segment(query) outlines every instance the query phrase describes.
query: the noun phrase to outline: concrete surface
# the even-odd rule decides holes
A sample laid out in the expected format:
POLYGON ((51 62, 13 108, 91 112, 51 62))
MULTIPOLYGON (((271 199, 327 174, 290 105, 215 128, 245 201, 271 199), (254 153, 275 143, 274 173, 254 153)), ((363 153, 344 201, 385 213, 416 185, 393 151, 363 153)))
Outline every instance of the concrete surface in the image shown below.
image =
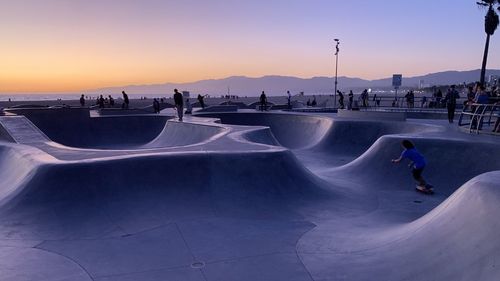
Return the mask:
POLYGON ((395 112, 373 111, 351 110, 338 110, 338 117, 350 118, 354 119, 373 120, 384 120, 401 121, 405 121, 407 117, 406 112, 395 112))
POLYGON ((500 143, 497 137, 466 135, 442 120, 409 120, 402 122, 341 119, 334 114, 311 114, 238 112, 199 114, 179 122, 164 114, 153 116, 116 116, 92 117, 83 109, 32 109, 20 111, 24 116, 0 116, 0 275, 2 280, 360 280, 497 280, 500 275, 500 220, 500 143), (400 140, 410 138, 429 161, 424 176, 436 187, 436 195, 428 196, 413 191, 415 184, 405 163, 396 165, 389 162, 401 153, 400 140))

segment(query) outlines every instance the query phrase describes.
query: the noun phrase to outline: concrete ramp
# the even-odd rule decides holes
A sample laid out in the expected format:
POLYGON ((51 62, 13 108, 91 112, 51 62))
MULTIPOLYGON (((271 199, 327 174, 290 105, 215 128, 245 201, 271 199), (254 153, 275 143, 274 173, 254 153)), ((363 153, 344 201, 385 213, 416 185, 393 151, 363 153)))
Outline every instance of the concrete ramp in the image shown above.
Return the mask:
MULTIPOLYGON (((169 222, 193 218, 220 216, 227 217, 292 220, 301 217, 297 207, 328 198, 335 199, 335 192, 327 191, 326 184, 301 166, 291 152, 283 151, 271 153, 237 153, 229 155, 217 154, 208 156, 204 153, 193 153, 182 155, 149 156, 79 163, 47 164, 39 168, 20 193, 0 208, 1 217, 14 219, 32 215, 37 217, 37 221, 18 230, 12 238, 55 239, 70 236, 80 239, 106 236, 107 232, 115 227, 131 234, 162 226, 169 222), (79 232, 89 223, 96 225, 84 233, 79 232), (266 176, 262 176, 263 171, 273 171, 266 176)), ((14 188, 16 184, 3 182, 8 185, 14 188)), ((0 226, 0 234, 7 229, 0 226)))
POLYGON ((223 135, 227 130, 223 127, 214 125, 182 122, 172 121, 168 121, 162 131, 154 140, 142 146, 142 148, 158 148, 165 147, 184 146, 202 143, 214 139, 223 135))
POLYGON ((356 121, 350 120, 334 120, 321 140, 311 150, 315 152, 320 152, 326 155, 350 155, 359 156, 369 148, 378 139, 383 136, 391 134, 418 134, 436 132, 440 132, 442 128, 430 125, 405 122, 369 121, 363 120, 356 121))
POLYGON ((6 139, 11 139, 16 142, 20 144, 29 144, 49 142, 51 140, 42 132, 29 120, 23 116, 0 116, 0 124, 2 127, 6 139))
POLYGON ((227 124, 251 126, 268 126, 279 143, 285 147, 292 149, 301 149, 311 147, 318 143, 324 136, 333 123, 331 119, 314 116, 286 114, 258 113, 213 113, 215 114, 205 113, 197 116, 220 118, 222 123, 227 124))
POLYGON ((388 281, 411 280, 496 280, 500 274, 498 263, 500 256, 500 244, 498 240, 500 225, 498 218, 500 211, 500 172, 496 171, 475 177, 459 188, 454 194, 433 210, 417 220, 402 224, 384 224, 382 219, 376 225, 363 218, 351 220, 350 224, 354 226, 348 231, 340 230, 346 223, 339 221, 322 225, 304 236, 299 243, 298 250, 305 264, 310 270, 313 280, 372 280, 376 276, 388 281), (372 230, 367 232, 357 225, 371 225, 372 230))
MULTIPOLYGON (((434 185, 438 194, 449 195, 455 191, 459 186, 477 175, 491 171, 500 170, 500 152, 498 145, 490 143, 471 143, 467 141, 459 140, 412 138, 419 151, 425 155, 427 161, 427 165, 424 171, 424 177, 434 185)), ((415 185, 408 162, 402 162, 398 164, 391 163, 391 159, 398 158, 402 150, 400 142, 408 137, 401 136, 384 136, 379 139, 362 155, 347 165, 324 172, 330 176, 340 179, 347 179, 362 184, 366 191, 375 190, 405 190, 412 189, 415 185)))

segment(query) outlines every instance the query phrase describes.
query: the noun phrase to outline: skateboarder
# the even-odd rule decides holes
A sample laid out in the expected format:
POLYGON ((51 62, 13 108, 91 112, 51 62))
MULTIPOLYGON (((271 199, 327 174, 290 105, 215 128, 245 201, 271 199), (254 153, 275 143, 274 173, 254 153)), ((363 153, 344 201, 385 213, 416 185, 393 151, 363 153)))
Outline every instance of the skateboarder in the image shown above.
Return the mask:
POLYGON ((419 153, 412 142, 408 140, 404 140, 400 143, 403 146, 404 150, 399 158, 390 160, 393 163, 398 163, 405 158, 409 159, 411 162, 409 166, 412 166, 412 173, 413 177, 417 182, 417 190, 426 193, 433 193, 433 188, 431 185, 427 184, 422 175, 422 173, 426 165, 426 161, 422 154, 419 153))

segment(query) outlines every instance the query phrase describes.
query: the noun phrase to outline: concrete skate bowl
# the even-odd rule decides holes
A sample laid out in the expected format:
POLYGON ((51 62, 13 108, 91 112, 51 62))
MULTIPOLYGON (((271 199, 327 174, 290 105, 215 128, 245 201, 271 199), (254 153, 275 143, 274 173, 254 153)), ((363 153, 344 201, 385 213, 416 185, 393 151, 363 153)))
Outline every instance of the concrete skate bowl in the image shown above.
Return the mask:
MULTIPOLYGON (((473 143, 463 140, 456 139, 411 137, 418 150, 426 157, 427 165, 424 172, 425 178, 434 185, 439 195, 446 197, 453 193, 464 183, 474 177, 483 173, 500 170, 500 146, 495 143, 477 141, 473 143)), ((398 158, 402 150, 400 142, 404 139, 408 139, 408 136, 387 135, 380 138, 364 153, 353 161, 343 166, 329 169, 322 173, 339 181, 348 180, 356 183, 363 188, 363 192, 396 191, 405 190, 415 185, 408 163, 392 164, 391 159, 398 158)))
POLYGON ((318 179, 300 165, 290 151, 278 151, 271 153, 249 153, 225 155, 221 154, 190 153, 183 155, 157 155, 82 162, 62 163, 51 161, 36 163, 28 169, 33 174, 20 182, 1 177, 2 192, 9 185, 11 197, 0 205, 0 243, 4 239, 61 239, 69 237, 81 239, 139 233, 166 225, 172 222, 198 218, 217 217, 231 218, 296 220, 302 218, 301 209, 308 205, 336 198, 335 192, 328 190, 324 182, 318 179), (30 221, 23 226, 8 224, 19 220, 30 221), (263 170, 274 172, 266 177, 261 176, 263 170), (10 229, 16 228, 15 233, 8 234, 10 229), (17 189, 23 192, 12 192, 17 189))
POLYGON ((314 280, 369 280, 380 279, 392 281, 401 280, 497 280, 500 275, 499 261, 500 257, 500 243, 498 239, 500 228, 498 217, 500 210, 500 171, 478 175, 460 187, 458 191, 433 210, 422 217, 407 223, 391 223, 379 218, 376 225, 363 217, 350 222, 351 226, 364 224, 365 228, 352 227, 347 231, 337 231, 342 228, 342 222, 321 225, 302 237, 297 248, 301 258, 314 280), (366 233, 366 225, 372 225, 370 232, 366 233))
POLYGON ((301 149, 313 146, 319 142, 325 135, 332 124, 332 119, 320 117, 304 115, 283 114, 265 113, 202 113, 195 116, 216 118, 220 119, 223 124, 250 126, 268 126, 272 132, 274 139, 265 140, 261 139, 265 144, 273 143, 277 140, 279 144, 287 148, 294 149, 301 149))
MULTIPOLYGON (((14 179, 1 176, 0 189, 10 196, 3 196, 0 207, 0 272, 12 280, 97 280, 114 276, 120 280, 126 275, 133 280, 158 280, 134 275, 144 273, 160 272, 164 280, 179 280, 168 274, 178 274, 177 270, 192 272, 193 257, 189 249, 194 249, 199 260, 208 263, 223 265, 228 259, 250 256, 266 256, 292 249, 294 242, 314 225, 302 220, 304 210, 326 200, 330 202, 336 198, 335 193, 328 190, 324 183, 302 167, 290 152, 283 150, 269 153, 208 154, 204 152, 179 154, 158 154, 77 162, 59 161, 52 159, 33 161, 25 168, 31 175, 26 177, 19 173, 14 179), (263 177, 262 170, 274 172, 263 177)), ((1 153, 2 158, 17 171, 19 163, 14 163, 18 156, 1 153)), ((285 255, 297 259, 296 255, 285 255)))
POLYGON ((260 136, 256 138, 250 135, 247 139, 270 144, 277 142, 281 145, 287 148, 297 150, 307 150, 314 153, 345 155, 356 157, 360 155, 370 147, 379 137, 389 134, 407 134, 433 132, 441 131, 440 127, 429 125, 405 122, 363 121, 337 120, 325 117, 306 115, 268 113, 212 113, 214 114, 203 113, 196 116, 218 118, 225 124, 256 126, 265 126, 269 127, 272 133, 267 140, 260 136))
MULTIPOLYGON (((365 131, 381 122, 367 122, 366 127, 348 128, 355 125, 346 121, 335 128, 335 120, 315 116, 302 123, 278 119, 286 129, 275 131, 260 124, 225 134, 220 143, 214 142, 199 150, 153 151, 135 155, 124 152, 116 156, 89 158, 82 161, 56 160, 35 148, 24 145, 0 143, 1 151, 0 188, 7 196, 0 203, 0 275, 10 280, 352 280, 495 280, 499 273, 500 245, 497 238, 500 228, 498 220, 500 197, 499 151, 497 143, 452 139, 432 126, 419 128, 410 123, 397 123, 402 127, 379 126, 366 141, 368 149, 355 160, 341 167, 326 167, 322 170, 307 169, 297 151, 308 153, 322 152, 328 157, 338 152, 330 147, 331 143, 355 130, 365 131), (414 192, 410 171, 405 164, 395 165, 389 162, 401 153, 400 140, 410 137, 429 162, 424 174, 436 187, 436 195, 428 196, 414 192), (231 135, 239 133, 244 140, 235 146, 231 135), (257 146, 244 141, 270 145, 264 150, 253 150, 257 146), (286 139, 293 133, 305 138, 300 140, 286 139), (290 149, 278 147, 283 141, 290 149), (25 170, 16 174, 19 165, 25 170)), ((338 141, 339 149, 349 149, 350 139, 338 141)))
POLYGON ((137 115, 90 117, 88 109, 22 109, 11 111, 19 115, 24 115, 53 141, 68 147, 95 149, 145 149, 191 145, 207 141, 221 135, 225 130, 218 125, 188 124, 174 122, 166 122, 173 117, 158 115, 137 115))

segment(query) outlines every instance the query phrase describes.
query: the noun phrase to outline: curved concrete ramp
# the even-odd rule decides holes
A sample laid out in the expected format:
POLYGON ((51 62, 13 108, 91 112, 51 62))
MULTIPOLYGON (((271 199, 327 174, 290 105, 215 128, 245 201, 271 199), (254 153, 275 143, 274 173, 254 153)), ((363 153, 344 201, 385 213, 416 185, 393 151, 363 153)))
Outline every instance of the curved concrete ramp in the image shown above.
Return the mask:
MULTIPOLYGON (((497 144, 477 142, 473 144, 469 141, 440 139, 433 138, 429 139, 413 139, 418 150, 424 154, 428 163, 424 173, 425 178, 436 187, 437 193, 447 195, 452 193, 462 184, 479 174, 491 171, 500 170, 500 151, 497 144)), ((404 139, 409 138, 402 136, 385 136, 378 139, 363 155, 346 165, 338 168, 333 168, 323 173, 340 179, 349 177, 351 181, 360 183, 368 190, 404 190, 413 184, 410 167, 406 167, 408 163, 394 164, 389 160, 398 158, 402 150, 400 143, 404 139)))
POLYGON ((189 123, 175 122, 167 122, 171 117, 158 115, 150 116, 112 116, 91 118, 88 114, 88 110, 76 109, 31 109, 15 111, 28 116, 10 116, 0 117, 0 139, 24 144, 49 142, 53 141, 68 147, 94 149, 145 149, 191 145, 205 142, 221 136, 226 130, 220 126, 216 126, 213 122, 193 122, 189 123), (55 117, 59 115, 64 114, 64 118, 55 117))
POLYGON ((348 230, 339 230, 345 222, 337 222, 320 226, 302 238, 298 247, 301 258, 315 280, 371 280, 375 276, 383 276, 383 280, 496 280, 500 274, 497 260, 500 256, 500 244, 497 237, 500 230, 498 215, 500 211, 500 171, 479 175, 466 183, 455 193, 433 210, 421 218, 405 224, 389 224, 379 220, 377 224, 372 226, 372 230, 368 233, 358 226, 373 224, 362 218, 351 221, 352 227, 348 230))
MULTIPOLYGON (((307 203, 307 199, 334 196, 334 192, 326 191, 326 184, 301 166, 289 151, 269 153, 250 153, 208 156, 204 153, 195 153, 184 155, 148 156, 79 163, 45 164, 31 168, 35 172, 29 180, 24 180, 22 184, 25 188, 1 207, 9 214, 18 216, 27 211, 33 215, 32 211, 36 211, 40 226, 48 222, 62 225, 37 238, 49 239, 63 237, 69 234, 76 237, 85 238, 89 233, 82 235, 72 232, 81 227, 80 222, 72 220, 76 214, 84 221, 91 219, 94 223, 110 228, 117 226, 128 233, 134 233, 187 217, 223 216, 227 217, 242 216, 265 218, 291 218, 300 216, 294 210, 300 202, 307 203), (273 170, 273 177, 262 177, 262 171, 273 170), (141 215, 136 218, 142 221, 132 221, 129 216, 136 213, 141 215)), ((16 186, 14 182, 2 182, 3 186, 16 186)), ((26 233, 34 233, 30 226, 26 228, 26 233)), ((94 235, 105 235, 96 229, 94 235)), ((26 237, 18 231, 18 235, 26 237)))
POLYGON ((279 143, 287 148, 296 149, 311 147, 320 141, 324 136, 332 124, 332 119, 306 115, 279 114, 265 113, 222 113, 210 114, 206 114, 197 114, 197 116, 216 118, 220 119, 222 123, 226 124, 252 126, 268 126, 279 143))
POLYGON ((212 140, 223 135, 227 130, 220 126, 209 124, 187 123, 172 121, 168 121, 160 134, 153 140, 141 147, 144 148, 155 148, 179 146, 184 146, 203 143, 204 142, 212 140))
MULTIPOLYGON (((210 115, 221 118, 223 125, 212 119, 186 118, 185 122, 153 120, 149 133, 132 147, 129 143, 116 145, 109 149, 77 149, 49 144, 45 141, 28 143, 0 141, 0 251, 0 275, 16 280, 193 280, 496 280, 499 274, 500 244, 497 238, 500 228, 497 217, 500 213, 500 143, 493 137, 463 135, 441 121, 384 122, 341 120, 326 115, 250 113, 223 113, 210 115), (407 162, 396 165, 389 162, 401 153, 400 141, 410 138, 429 161, 423 175, 436 187, 436 194, 430 196, 415 192, 407 162)), ((38 112, 30 117, 34 124, 40 123, 55 134, 43 113, 38 112)), ((67 118, 83 118, 83 113, 70 111, 67 118)), ((126 122, 130 116, 123 116, 115 121, 126 122)), ((146 119, 137 118, 138 125, 146 119)))

